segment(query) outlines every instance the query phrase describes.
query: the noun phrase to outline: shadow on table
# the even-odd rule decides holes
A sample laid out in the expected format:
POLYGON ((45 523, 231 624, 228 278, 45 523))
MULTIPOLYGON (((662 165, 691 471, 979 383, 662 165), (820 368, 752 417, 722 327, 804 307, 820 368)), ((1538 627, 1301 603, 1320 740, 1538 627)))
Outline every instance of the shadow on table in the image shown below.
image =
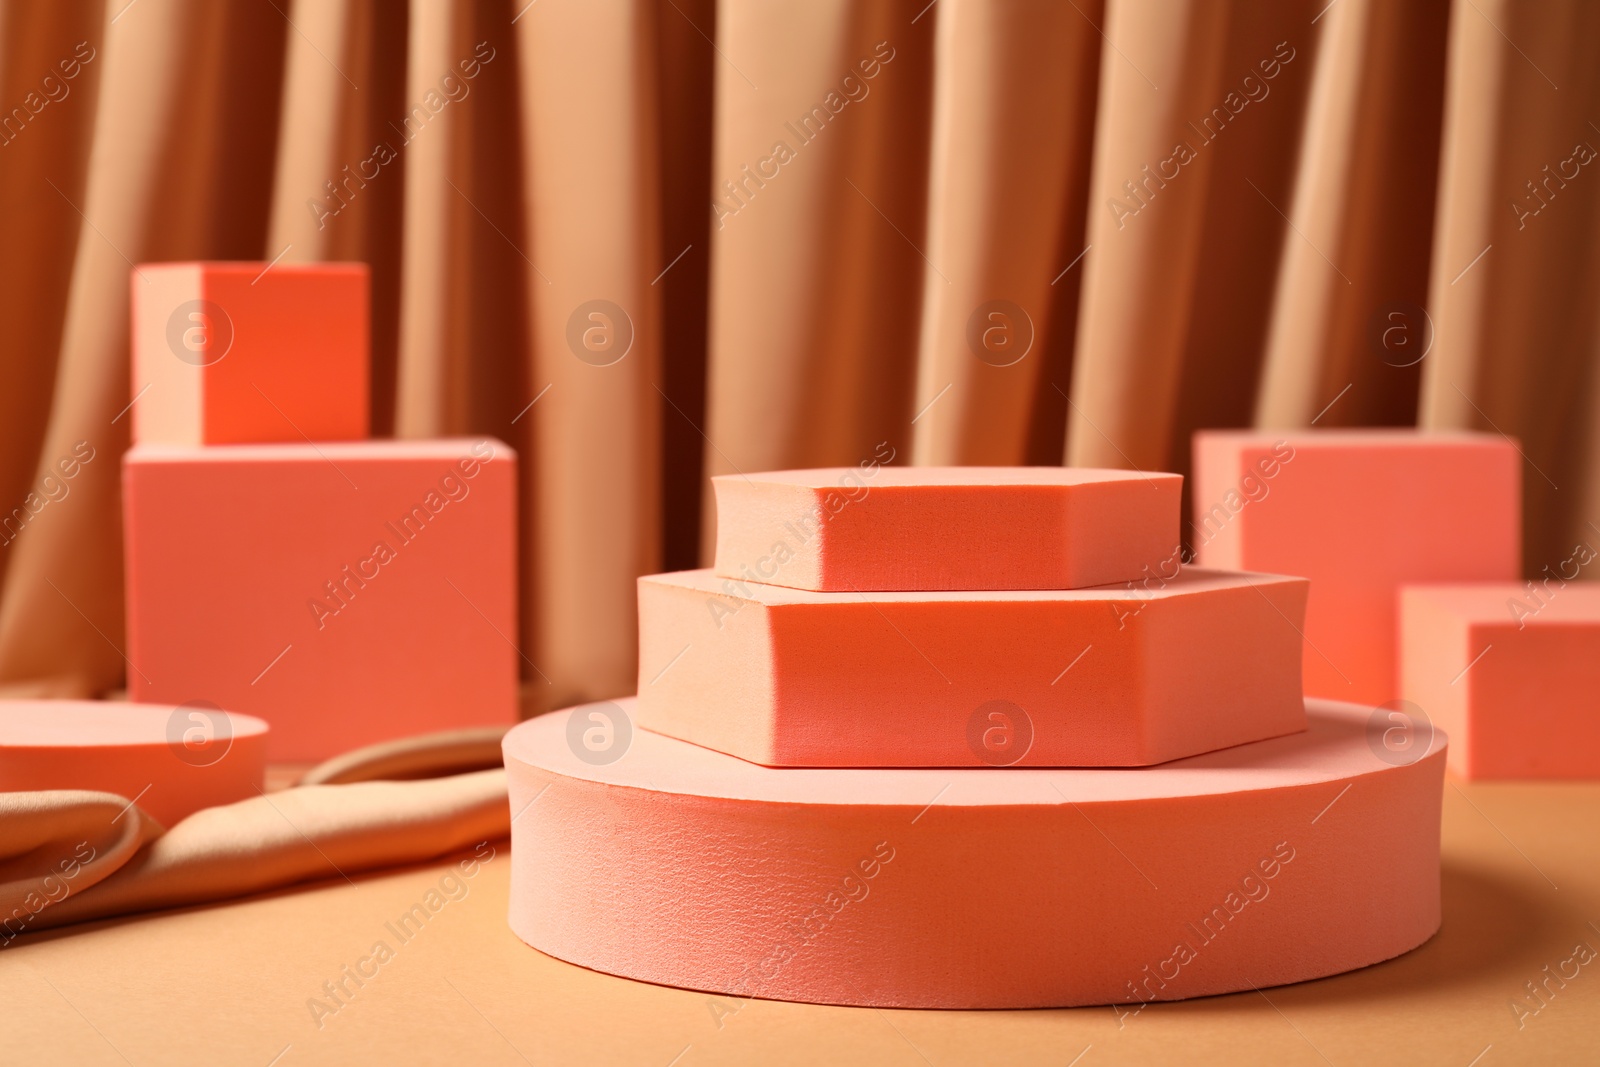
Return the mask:
POLYGON ((1485 972, 1498 970, 1505 961, 1547 943, 1564 944, 1574 926, 1582 926, 1582 920, 1571 920, 1552 898, 1554 891, 1541 881, 1536 885, 1546 893, 1529 892, 1534 882, 1516 881, 1489 871, 1446 861, 1441 870, 1442 919, 1440 931, 1422 946, 1395 959, 1316 982, 1318 1000, 1338 1002, 1388 998, 1417 988, 1443 989, 1472 983, 1485 972))
MULTIPOLYGON (((1502 969, 1506 961, 1521 955, 1537 955, 1538 946, 1561 945, 1584 920, 1554 905, 1553 890, 1541 897, 1529 892, 1529 884, 1490 871, 1445 860, 1441 869, 1441 930, 1420 947, 1395 958, 1339 975, 1265 989, 1275 1004, 1289 998, 1327 1005, 1391 1004, 1408 995, 1469 985, 1486 973, 1502 969)), ((1254 991, 1151 1004, 1147 1009, 1213 1014, 1260 1010, 1260 997, 1254 991)))
MULTIPOLYGON (((1441 929, 1419 947, 1396 958, 1337 975, 1285 985, 1262 987, 1274 1004, 1290 998, 1327 1005, 1391 1004, 1407 995, 1470 985, 1484 974, 1503 969, 1506 962, 1518 956, 1537 957, 1542 948, 1569 947, 1573 931, 1584 927, 1585 915, 1556 905, 1553 889, 1541 896, 1527 888, 1535 884, 1446 859, 1441 866, 1441 929)), ((1260 994, 1250 991, 1144 1004, 1143 1012, 1220 1015, 1263 1010, 1260 994)), ((1057 1016, 1108 1011, 1107 1005, 1074 1008, 971 1012, 975 1015, 1057 1016)), ((1538 970, 1538 963, 1531 963, 1529 974, 1538 970)))

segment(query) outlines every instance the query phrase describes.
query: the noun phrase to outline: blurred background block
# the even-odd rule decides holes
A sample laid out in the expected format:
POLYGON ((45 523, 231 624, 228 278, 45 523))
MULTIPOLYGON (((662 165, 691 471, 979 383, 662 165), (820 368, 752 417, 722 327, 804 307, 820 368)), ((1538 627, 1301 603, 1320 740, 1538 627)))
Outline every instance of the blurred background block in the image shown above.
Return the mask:
POLYGON ((1305 624, 1304 681, 1306 694, 1378 705, 1398 696, 1396 601, 1398 586, 1410 582, 1504 580, 1517 576, 1521 549, 1521 462, 1515 442, 1490 434, 1422 433, 1400 430, 1274 432, 1205 432, 1196 435, 1192 535, 1202 565, 1307 576, 1311 581, 1305 624))
POLYGON ((1557 579, 1521 584, 1407 586, 1400 592, 1402 693, 1452 737, 1449 762, 1452 772, 1466 779, 1600 779, 1600 588, 1557 579))

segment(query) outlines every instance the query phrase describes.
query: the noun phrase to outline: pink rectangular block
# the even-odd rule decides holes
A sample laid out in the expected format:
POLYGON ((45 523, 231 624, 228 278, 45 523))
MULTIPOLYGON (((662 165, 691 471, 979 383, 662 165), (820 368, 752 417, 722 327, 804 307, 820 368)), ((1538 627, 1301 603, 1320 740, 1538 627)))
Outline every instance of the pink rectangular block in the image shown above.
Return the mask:
POLYGON ((142 264, 131 276, 133 440, 138 443, 197 444, 360 440, 369 433, 369 269, 362 263, 189 263, 142 264))
POLYGON ((1304 674, 1307 695, 1378 705, 1398 695, 1396 589, 1407 582, 1514 580, 1520 571, 1521 460, 1512 441, 1492 434, 1424 433, 1407 430, 1332 430, 1291 432, 1201 431, 1194 440, 1194 545, 1202 565, 1301 575, 1311 580, 1305 627, 1304 674))
POLYGON ((855 468, 784 471, 713 477, 717 501, 716 573, 722 577, 816 591, 889 591, 983 589, 1066 589, 1145 579, 1177 557, 1182 477, 1173 474, 1058 467, 941 467, 893 468, 871 461, 855 468))
POLYGON ((137 445, 125 458, 124 479, 130 697, 149 704, 207 700, 227 710, 256 715, 270 723, 269 760, 318 760, 364 744, 432 730, 516 721, 518 669, 515 564, 515 453, 501 441, 457 439, 305 445, 250 445, 201 448, 137 445))
POLYGON ((1408 586, 1400 592, 1402 693, 1454 738, 1448 761, 1452 772, 1467 779, 1600 779, 1600 720, 1595 698, 1600 692, 1600 586, 1557 579, 1536 583, 1408 586))
POLYGON ((1298 654, 1307 583, 1303 579, 1185 569, 1160 582, 1058 591, 828 593, 732 582, 702 569, 639 579, 640 628, 639 725, 764 765, 809 767, 1108 766, 1147 765, 1305 729, 1298 654))

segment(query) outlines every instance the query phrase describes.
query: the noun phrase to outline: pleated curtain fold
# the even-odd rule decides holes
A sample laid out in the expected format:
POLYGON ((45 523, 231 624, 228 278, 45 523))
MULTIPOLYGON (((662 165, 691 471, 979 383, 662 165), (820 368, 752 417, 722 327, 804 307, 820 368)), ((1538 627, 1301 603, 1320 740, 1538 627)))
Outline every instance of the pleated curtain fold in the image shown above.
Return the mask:
POLYGON ((1187 471, 1191 432, 1206 426, 1470 428, 1514 436, 1525 454, 1525 569, 1531 577, 1599 540, 1600 425, 1596 422, 1600 204, 1600 8, 1584 0, 877 0, 410 0, 126 0, 64 5, 2 0, 0 15, 0 682, 12 694, 87 695, 116 690, 136 667, 124 657, 118 457, 129 445, 128 296, 140 262, 180 259, 363 260, 373 268, 373 433, 401 437, 488 433, 521 455, 521 651, 528 713, 635 688, 634 578, 699 563, 714 535, 710 474, 862 462, 886 445, 903 464, 1067 464, 1187 471), (42 484, 61 457, 93 450, 63 494, 42 484))

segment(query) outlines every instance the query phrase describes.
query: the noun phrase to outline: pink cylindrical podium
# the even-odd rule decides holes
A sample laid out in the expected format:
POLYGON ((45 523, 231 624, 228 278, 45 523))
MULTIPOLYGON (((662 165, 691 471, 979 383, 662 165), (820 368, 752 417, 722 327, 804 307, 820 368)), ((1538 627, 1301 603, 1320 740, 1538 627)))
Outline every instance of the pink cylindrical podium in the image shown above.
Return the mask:
POLYGON ((906 1008, 1018 1008, 1151 1002, 1250 989, 1326 976, 1397 956, 1428 940, 1440 923, 1439 832, 1445 736, 1434 732, 1423 752, 1398 754, 1384 744, 1391 721, 1362 706, 1310 701, 1307 731, 1144 769, 773 769, 632 727, 632 699, 543 716, 511 730, 504 742, 513 814, 510 925, 525 942, 553 956, 611 974, 731 996, 906 1008))
POLYGON ((0 791, 77 789, 107 792, 127 797, 167 828, 201 808, 230 803, 259 794, 263 788, 267 724, 262 720, 198 702, 177 706, 95 701, 0 700, 0 791))

